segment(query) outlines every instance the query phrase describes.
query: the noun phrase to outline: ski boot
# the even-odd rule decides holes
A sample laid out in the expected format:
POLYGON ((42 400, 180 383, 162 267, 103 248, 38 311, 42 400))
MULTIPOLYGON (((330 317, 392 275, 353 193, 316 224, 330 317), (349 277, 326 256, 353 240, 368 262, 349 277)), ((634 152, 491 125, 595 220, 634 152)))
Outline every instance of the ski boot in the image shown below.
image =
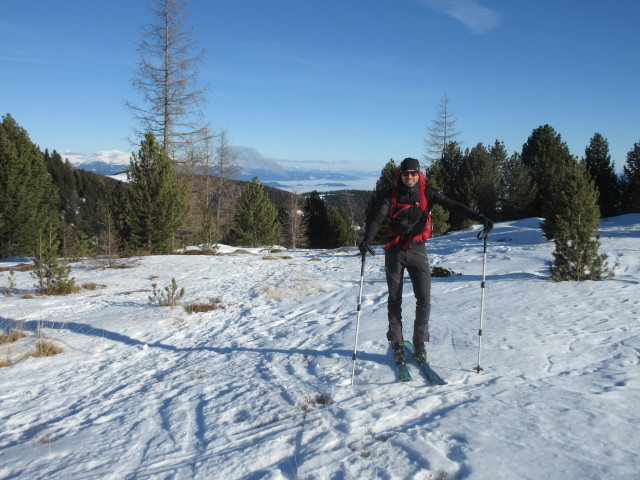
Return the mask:
POLYGON ((395 343, 392 345, 393 355, 394 359, 397 364, 404 364, 405 360, 404 347, 402 343, 395 343))
POLYGON ((414 358, 417 363, 421 365, 427 363, 427 354, 424 342, 419 342, 414 345, 415 350, 414 354, 414 358))

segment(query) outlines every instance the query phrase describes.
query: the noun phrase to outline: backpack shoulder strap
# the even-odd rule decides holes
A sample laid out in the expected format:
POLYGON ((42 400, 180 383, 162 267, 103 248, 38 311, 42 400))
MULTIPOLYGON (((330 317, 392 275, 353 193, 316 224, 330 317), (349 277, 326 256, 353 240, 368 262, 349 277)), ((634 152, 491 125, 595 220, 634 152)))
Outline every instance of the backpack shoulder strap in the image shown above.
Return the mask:
POLYGON ((391 201, 390 205, 391 207, 391 211, 393 211, 393 209, 398 203, 398 189, 397 184, 401 174, 401 170, 399 169, 398 169, 394 176, 394 183, 392 188, 391 197, 391 201))
POLYGON ((426 179, 424 173, 420 171, 419 178, 419 191, 420 205, 425 214, 430 214, 429 209, 426 192, 426 179))

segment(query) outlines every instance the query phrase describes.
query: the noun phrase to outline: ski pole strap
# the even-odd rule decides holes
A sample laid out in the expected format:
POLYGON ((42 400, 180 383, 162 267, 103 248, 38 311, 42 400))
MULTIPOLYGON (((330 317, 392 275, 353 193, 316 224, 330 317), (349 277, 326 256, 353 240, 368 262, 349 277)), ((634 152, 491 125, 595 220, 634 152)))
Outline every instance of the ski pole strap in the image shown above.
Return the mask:
POLYGON ((483 230, 477 234, 478 241, 479 240, 483 240, 486 242, 488 235, 489 232, 485 229, 483 227, 483 230))

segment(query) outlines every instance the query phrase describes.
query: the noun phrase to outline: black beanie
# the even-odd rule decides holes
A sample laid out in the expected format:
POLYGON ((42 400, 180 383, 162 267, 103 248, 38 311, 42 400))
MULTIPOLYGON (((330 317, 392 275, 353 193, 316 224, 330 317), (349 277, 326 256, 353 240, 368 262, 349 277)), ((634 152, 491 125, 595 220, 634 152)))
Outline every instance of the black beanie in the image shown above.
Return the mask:
POLYGON ((401 163, 400 167, 402 171, 407 171, 411 170, 418 171, 420 170, 420 165, 418 160, 414 158, 409 157, 404 159, 401 163))

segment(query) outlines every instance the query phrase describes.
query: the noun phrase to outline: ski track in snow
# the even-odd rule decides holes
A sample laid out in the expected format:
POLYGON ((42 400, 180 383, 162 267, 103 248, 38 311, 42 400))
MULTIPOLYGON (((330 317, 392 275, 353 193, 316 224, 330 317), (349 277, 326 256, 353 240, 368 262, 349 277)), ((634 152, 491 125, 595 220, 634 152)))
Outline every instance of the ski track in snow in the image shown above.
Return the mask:
MULTIPOLYGON (((636 478, 640 467, 638 426, 640 334, 640 214, 602 221, 602 249, 618 266, 613 281, 551 283, 546 270, 554 246, 541 237, 538 218, 497 224, 489 239, 481 372, 476 374, 482 247, 471 230, 429 240, 429 260, 462 275, 433 280, 430 362, 450 384, 428 388, 412 364, 413 382, 396 383, 386 340, 386 290, 382 251, 366 260, 355 387, 350 386, 360 262, 356 249, 268 253, 252 248, 242 255, 145 257, 132 269, 97 270, 83 264, 72 264, 77 285, 93 281, 103 287, 63 297, 20 298, 22 293, 33 292, 34 280, 28 272, 16 272, 16 295, 0 297, 0 321, 4 329, 23 328, 28 338, 1 346, 0 357, 17 357, 34 345, 38 327, 65 351, 55 357, 25 359, 0 370, 0 478, 129 479, 263 479, 407 479, 453 478, 492 479, 636 478), (149 302, 153 282, 161 289, 173 279, 186 290, 184 304, 218 297, 225 309, 187 315, 183 308, 156 307, 149 302)), ((407 278, 404 296, 405 335, 410 339, 414 296, 407 278)), ((0 285, 7 285, 7 273, 0 275, 0 285)))

